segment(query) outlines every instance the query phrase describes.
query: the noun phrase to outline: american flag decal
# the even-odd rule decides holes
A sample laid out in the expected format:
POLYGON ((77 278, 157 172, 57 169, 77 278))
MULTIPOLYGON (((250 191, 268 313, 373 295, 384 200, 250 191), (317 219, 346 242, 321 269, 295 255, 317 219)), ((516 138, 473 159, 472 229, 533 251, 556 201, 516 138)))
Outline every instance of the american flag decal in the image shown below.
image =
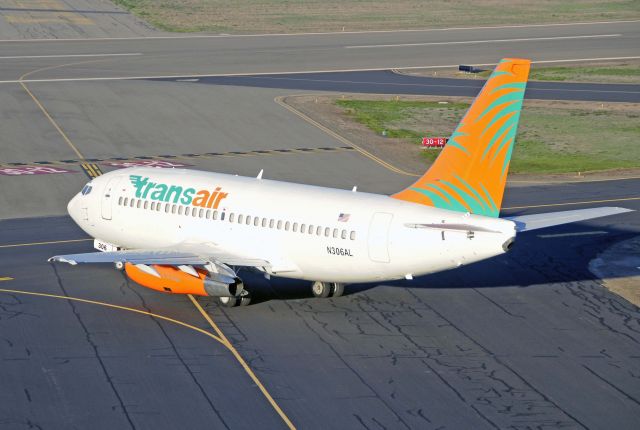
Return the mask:
POLYGON ((351 214, 341 213, 340 213, 338 217, 338 222, 345 222, 349 221, 350 215, 351 214))

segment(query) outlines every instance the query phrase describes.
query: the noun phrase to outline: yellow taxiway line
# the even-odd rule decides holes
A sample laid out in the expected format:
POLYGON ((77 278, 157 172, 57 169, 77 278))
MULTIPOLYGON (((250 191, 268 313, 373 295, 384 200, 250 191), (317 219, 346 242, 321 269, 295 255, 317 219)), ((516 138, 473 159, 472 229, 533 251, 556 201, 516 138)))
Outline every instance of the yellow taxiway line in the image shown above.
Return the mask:
POLYGON ((308 123, 318 128, 335 139, 353 148, 362 155, 368 158, 387 169, 402 175, 414 177, 419 177, 420 175, 405 171, 389 163, 374 155, 347 139, 325 126, 314 120, 308 116, 285 102, 284 100, 287 96, 279 96, 274 98, 274 102, 288 110, 308 123))
POLYGON ((264 396, 282 419, 289 429, 295 429, 295 427, 291 421, 279 406, 243 358, 217 325, 192 295, 190 293, 188 297, 201 314, 221 339, 223 344, 227 347, 246 372, 258 387, 264 396))
MULTIPOLYGON (((124 306, 116 305, 110 303, 74 297, 43 293, 0 288, 0 293, 25 295, 48 298, 73 301, 88 304, 97 305, 113 309, 121 310, 152 317, 161 320, 173 323, 186 328, 193 330, 210 338, 221 344, 230 351, 243 368, 260 390, 264 396, 283 420, 289 429, 293 430, 296 428, 291 421, 278 405, 252 370, 224 334, 195 299, 192 295, 187 295, 192 302, 215 331, 217 335, 187 323, 168 317, 154 313, 124 306)), ((0 278, 0 281, 14 279, 12 278, 0 278)))
POLYGON ((0 289, 1 293, 26 295, 66 300, 102 306, 114 309, 117 309, 144 315, 149 316, 176 324, 190 329, 196 331, 209 337, 226 346, 222 339, 207 331, 181 321, 168 317, 150 312, 124 306, 116 305, 104 302, 67 296, 27 291, 8 289, 0 289))

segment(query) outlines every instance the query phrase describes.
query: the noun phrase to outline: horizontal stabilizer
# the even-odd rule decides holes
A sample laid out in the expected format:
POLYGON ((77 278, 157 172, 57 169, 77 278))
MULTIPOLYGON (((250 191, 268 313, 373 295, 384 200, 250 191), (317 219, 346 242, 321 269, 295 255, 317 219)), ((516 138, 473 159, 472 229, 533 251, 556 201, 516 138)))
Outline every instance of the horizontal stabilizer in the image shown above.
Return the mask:
POLYGON ((435 223, 406 223, 405 226, 411 228, 422 229, 422 228, 442 230, 450 231, 479 232, 496 233, 500 233, 499 231, 493 230, 483 227, 469 224, 465 224, 435 223))
POLYGON ((633 211, 629 209, 616 207, 602 207, 598 208, 594 208, 566 211, 508 217, 503 218, 513 221, 516 225, 516 231, 520 232, 533 230, 586 220, 633 211))

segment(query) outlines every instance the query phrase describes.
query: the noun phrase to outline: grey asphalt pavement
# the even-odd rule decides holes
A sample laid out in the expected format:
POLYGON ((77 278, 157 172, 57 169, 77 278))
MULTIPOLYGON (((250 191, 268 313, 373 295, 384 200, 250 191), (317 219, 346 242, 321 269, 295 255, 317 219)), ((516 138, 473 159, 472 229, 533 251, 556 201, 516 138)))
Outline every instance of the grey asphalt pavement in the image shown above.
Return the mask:
MULTIPOLYGON (((259 302, 247 308, 223 309, 203 298, 200 302, 249 363, 289 418, 300 428, 351 428, 379 426, 387 428, 602 428, 635 429, 640 423, 639 346, 640 310, 602 287, 586 269, 589 260, 612 244, 638 234, 640 223, 636 214, 630 214, 521 235, 512 254, 453 271, 395 284, 349 286, 347 296, 337 299, 312 299, 305 283, 245 276, 259 302)), ((51 298, 0 292, 0 315, 3 387, 0 415, 4 429, 33 426, 113 428, 285 427, 249 378, 220 344, 190 329, 129 312, 51 298)), ((184 297, 162 295, 132 284, 110 267, 51 266, 44 261, 52 254, 90 251, 90 241, 0 249, 0 275, 16 278, 0 283, 0 288, 78 297, 149 311, 209 330, 206 323, 184 297)), ((67 217, 0 221, 0 244, 60 240, 85 237, 67 217)), ((567 186, 536 186, 510 191, 505 205, 542 204, 569 192, 574 199, 592 198, 595 189, 608 190, 599 183, 567 186)), ((614 186, 635 190, 639 181, 617 181, 614 186)), ((623 205, 640 210, 638 200, 623 205)))
MULTIPOLYGON (((247 308, 224 309, 204 298, 199 302, 240 353, 284 413, 298 428, 590 428, 637 429, 640 425, 640 309, 606 290, 587 268, 590 261, 610 246, 638 235, 640 218, 632 213, 520 235, 512 253, 489 261, 408 282, 348 286, 346 297, 314 301, 306 283, 242 274, 257 300, 247 308)), ((134 284, 110 267, 51 266, 45 260, 54 254, 92 251, 91 243, 64 213, 67 202, 88 180, 77 162, 64 167, 76 173, 0 177, 0 429, 53 428, 286 428, 282 419, 226 346, 197 330, 213 330, 187 297, 160 294, 134 284), (72 302, 58 296, 90 300, 72 302)), ((192 153, 266 151, 261 153, 179 159, 200 169, 254 176, 261 168, 269 178, 391 194, 414 179, 399 175, 352 151, 320 151, 343 145, 272 102, 287 86, 227 85, 145 80, 26 83, 34 98, 17 82, 0 84, 0 164, 79 158, 48 116, 87 159, 192 153), (307 148, 311 151, 276 152, 288 148, 307 148)), ((138 26, 123 34, 128 15, 115 12, 97 13, 96 2, 52 1, 48 7, 77 8, 67 24, 35 21, 55 12, 0 10, 0 35, 5 39, 51 37, 78 39, 74 41, 1 41, 0 80, 43 79, 304 71, 491 62, 512 54, 547 60, 638 55, 638 23, 320 35, 81 40, 92 36, 120 37, 147 33, 138 26), (22 18, 8 27, 7 16, 22 18)), ((638 179, 571 184, 509 186, 505 198, 506 214, 551 211, 614 204, 640 210, 638 179)))
POLYGON ((440 30, 331 34, 318 35, 222 36, 213 37, 185 36, 162 38, 148 38, 59 41, 0 41, 0 55, 3 59, 3 66, 0 70, 0 81, 14 81, 26 73, 41 69, 24 79, 61 79, 149 77, 169 75, 282 73, 358 69, 388 69, 425 66, 429 67, 465 64, 478 64, 495 63, 504 57, 519 56, 539 61, 640 56, 640 25, 636 22, 576 25, 528 26, 513 28, 481 28, 458 30, 440 30))
MULTIPOLYGON (((485 83, 484 79, 464 79, 423 77, 400 74, 390 70, 374 71, 337 72, 244 76, 228 76, 193 78, 186 77, 154 79, 158 81, 181 82, 185 85, 225 85, 305 91, 324 91, 344 93, 435 95, 475 97, 485 83)), ((640 85, 557 82, 536 82, 532 81, 527 84, 526 99, 563 100, 640 103, 640 85)))

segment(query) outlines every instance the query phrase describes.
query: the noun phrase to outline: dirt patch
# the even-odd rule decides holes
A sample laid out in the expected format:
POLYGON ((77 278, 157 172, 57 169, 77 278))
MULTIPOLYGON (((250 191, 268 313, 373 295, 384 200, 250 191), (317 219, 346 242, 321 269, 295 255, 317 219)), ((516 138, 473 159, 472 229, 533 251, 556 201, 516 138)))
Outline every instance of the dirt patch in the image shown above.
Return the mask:
POLYGON ((602 279, 605 287, 611 291, 621 296, 636 306, 640 306, 640 236, 617 244, 598 255, 598 257, 590 262, 589 269, 592 273, 602 279))
MULTIPOLYGON (((470 103, 473 99, 465 97, 362 95, 308 95, 290 96, 283 99, 285 103, 362 148, 396 167, 415 175, 422 174, 430 164, 429 158, 435 158, 437 151, 430 157, 425 156, 425 151, 434 151, 422 149, 416 142, 386 137, 374 132, 366 126, 354 121, 345 108, 335 105, 336 100, 356 100, 417 101, 457 103, 470 103)), ((632 168, 593 172, 580 172, 545 174, 510 174, 509 179, 510 183, 586 181, 636 177, 640 176, 640 169, 632 168)), ((526 100, 526 107, 542 109, 561 109, 604 110, 608 112, 625 112, 632 110, 640 112, 640 106, 628 103, 606 103, 595 104, 591 102, 526 100)), ((444 118, 439 125, 430 123, 429 130, 448 130, 443 135, 448 136, 455 126, 458 118, 444 118)))

